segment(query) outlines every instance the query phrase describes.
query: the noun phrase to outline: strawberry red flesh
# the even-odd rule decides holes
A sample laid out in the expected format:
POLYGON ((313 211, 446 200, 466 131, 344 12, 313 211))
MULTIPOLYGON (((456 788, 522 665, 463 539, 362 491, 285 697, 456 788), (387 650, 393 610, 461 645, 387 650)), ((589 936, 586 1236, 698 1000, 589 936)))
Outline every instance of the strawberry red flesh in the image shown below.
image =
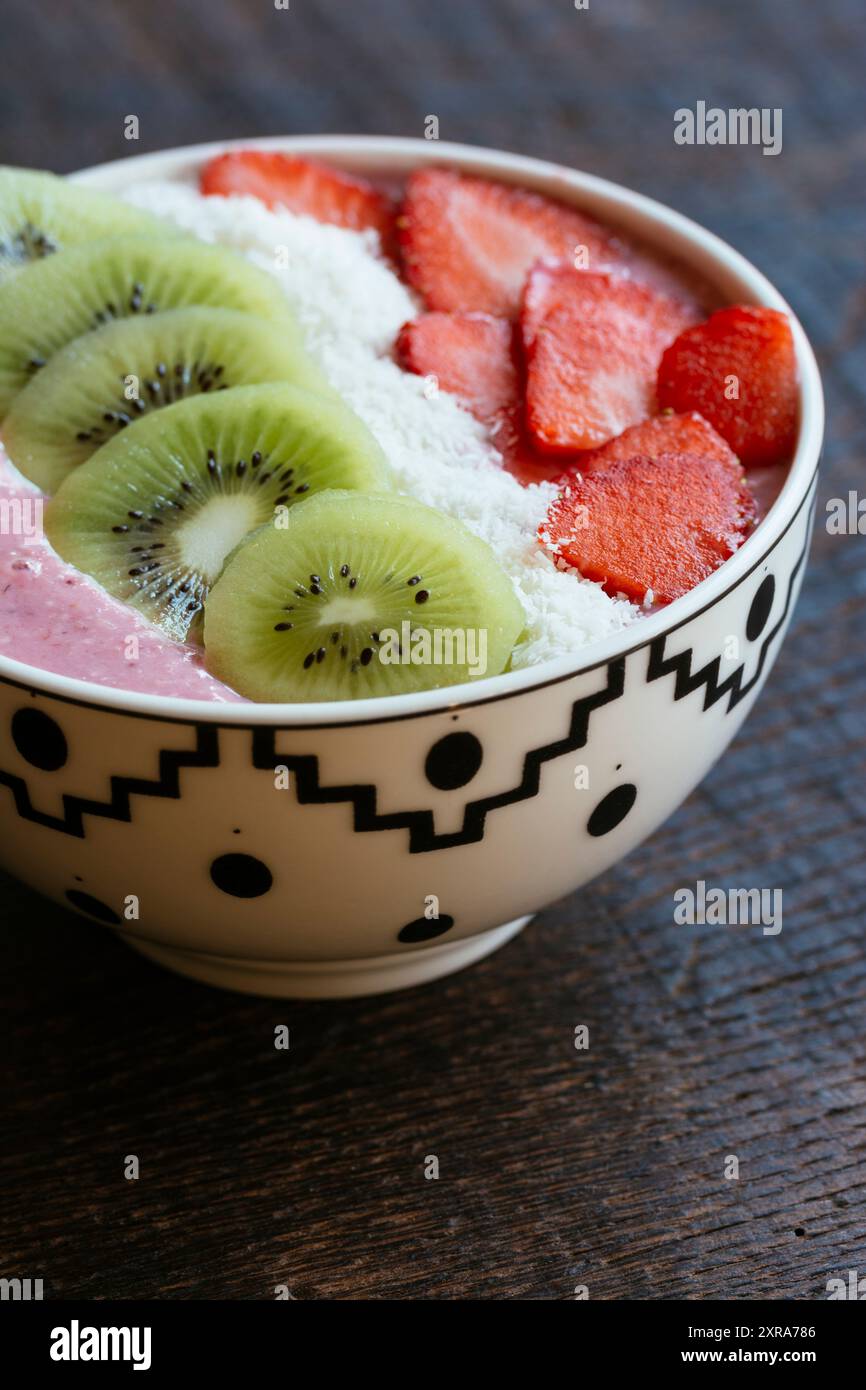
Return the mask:
POLYGON ((797 383, 795 350, 787 315, 776 310, 750 306, 733 306, 715 312, 706 321, 683 331, 663 354, 658 373, 658 397, 660 404, 678 411, 697 410, 713 425, 747 467, 760 467, 789 460, 795 446, 797 425, 797 383))
POLYGON ((624 595, 636 603, 668 604, 712 574, 740 546, 754 523, 754 505, 737 460, 683 451, 611 459, 606 465, 568 478, 539 530, 539 540, 556 560, 566 562, 588 579, 599 582, 611 596, 624 595))
POLYGON ((403 326, 396 343, 397 358, 405 369, 423 376, 435 377, 439 388, 460 397, 475 417, 489 427, 491 442, 502 456, 504 466, 525 484, 558 477, 563 467, 535 454, 524 437, 522 422, 522 384, 513 323, 485 314, 451 314, 433 311, 403 326))
POLYGON ((576 210, 530 191, 440 168, 417 170, 408 180, 398 226, 403 260, 409 282, 422 295, 429 309, 456 312, 483 312, 500 317, 516 317, 525 278, 534 262, 551 256, 573 264, 577 251, 594 269, 622 265, 627 251, 611 232, 576 210))
POLYGON ((432 312, 403 325, 397 340, 397 353, 402 365, 408 370, 421 375, 435 375, 441 388, 462 398, 479 420, 488 420, 515 401, 519 393, 518 377, 513 345, 513 327, 509 322, 484 314, 455 314, 432 312))
POLYGON ((629 428, 597 449, 579 454, 577 468, 582 472, 590 468, 603 467, 614 460, 626 460, 638 454, 652 458, 671 453, 686 453, 723 461, 736 466, 736 456, 724 440, 698 412, 676 414, 671 412, 658 415, 629 428))
POLYGON ((531 439, 538 448, 553 453, 594 448, 654 413, 656 372, 663 350, 694 318, 694 307, 621 275, 578 270, 566 265, 546 263, 534 268, 528 279, 521 318, 521 329, 527 365, 526 420, 531 439))
POLYGON ((200 174, 200 189, 206 195, 249 195, 257 198, 271 208, 285 207, 294 213, 310 216, 320 222, 333 224, 354 230, 372 228, 378 232, 386 249, 391 249, 394 243, 395 206, 390 198, 365 180, 342 172, 318 161, 271 151, 242 150, 228 152, 209 161, 200 174))

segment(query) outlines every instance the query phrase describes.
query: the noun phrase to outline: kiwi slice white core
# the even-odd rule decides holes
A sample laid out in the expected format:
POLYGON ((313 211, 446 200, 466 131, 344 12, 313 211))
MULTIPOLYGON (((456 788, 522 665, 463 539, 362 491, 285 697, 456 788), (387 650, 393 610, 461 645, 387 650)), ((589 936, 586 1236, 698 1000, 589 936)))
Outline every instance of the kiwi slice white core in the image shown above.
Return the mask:
POLYGON ((375 602, 363 595, 351 598, 338 595, 329 598, 320 606, 319 624, 324 630, 345 624, 369 625, 376 619, 378 610, 375 602))
POLYGON ((372 697, 455 684, 504 670, 525 620, 512 584, 488 546, 452 518, 405 497, 364 495, 335 490, 322 492, 290 513, 285 527, 263 526, 230 557, 206 604, 204 632, 207 669, 245 696, 266 701, 321 701, 372 697))
POLYGON ((265 385, 236 388, 176 403, 132 425, 70 474, 45 512, 45 530, 52 545, 65 558, 180 640, 193 633, 208 592, 228 556, 255 528, 282 520, 319 490, 336 487, 387 491, 391 474, 381 449, 360 420, 339 401, 288 385, 265 385))
POLYGON ((221 571, 226 557, 263 519, 258 498, 247 493, 216 494, 204 502, 197 513, 178 527, 175 533, 175 544, 179 565, 185 570, 199 572, 208 584, 214 583, 221 571))

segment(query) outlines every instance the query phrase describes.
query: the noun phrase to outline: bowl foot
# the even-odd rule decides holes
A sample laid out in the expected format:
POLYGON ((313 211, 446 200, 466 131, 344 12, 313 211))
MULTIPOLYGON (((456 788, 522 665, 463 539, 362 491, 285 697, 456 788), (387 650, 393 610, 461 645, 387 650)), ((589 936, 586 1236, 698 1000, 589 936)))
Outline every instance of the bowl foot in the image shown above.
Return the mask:
POLYGON ((520 932, 532 918, 533 913, 459 941, 400 954, 330 962, 275 962, 235 959, 146 942, 124 935, 126 943, 157 964, 201 982, 232 991, 270 997, 305 999, 336 999, 384 993, 423 984, 461 970, 497 950, 520 932))

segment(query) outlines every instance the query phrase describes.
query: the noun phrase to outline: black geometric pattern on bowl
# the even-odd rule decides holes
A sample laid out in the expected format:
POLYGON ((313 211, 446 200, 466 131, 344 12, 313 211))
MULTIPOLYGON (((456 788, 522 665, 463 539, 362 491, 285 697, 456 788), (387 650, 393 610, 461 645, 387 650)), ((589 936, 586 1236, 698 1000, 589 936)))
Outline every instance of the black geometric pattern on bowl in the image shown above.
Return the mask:
MULTIPOLYGON (((23 778, 0 769, 0 785, 7 785, 12 791, 18 816, 29 821, 80 838, 85 838, 84 816, 92 816, 128 823, 132 820, 131 798, 136 795, 179 800, 181 796, 180 771, 184 768, 215 768, 219 766, 219 744, 217 727, 210 725, 197 725, 197 748, 192 751, 162 750, 159 755, 159 775, 157 779, 145 779, 114 775, 110 778, 111 796, 106 803, 65 793, 62 799, 64 814, 59 816, 39 811, 32 804, 28 788, 23 778)), ((19 751, 37 766, 42 766, 24 752, 19 743, 19 751)))
MULTIPOLYGON (((317 805, 344 802, 353 804, 353 830, 360 833, 399 829, 409 830, 411 854, 479 842, 483 837, 486 818, 489 812, 538 795, 541 767, 546 762, 584 747, 588 737, 590 716, 594 710, 620 698, 624 690, 625 658, 620 657, 608 664, 606 688, 573 702, 568 736, 526 753, 522 778, 515 788, 467 804, 462 829, 448 834, 436 834, 433 810, 377 814, 377 787, 372 784, 322 786, 319 777, 319 759, 314 755, 276 755, 275 743, 280 730, 269 726, 252 730, 253 767, 260 770, 285 765, 294 776, 298 804, 317 805)), ((79 838, 85 838, 85 816, 94 816, 129 823, 132 818, 131 797, 140 796, 181 799, 180 772, 183 768, 215 768, 220 764, 218 728, 211 725, 196 725, 197 748, 192 751, 161 750, 159 757, 159 778, 151 780, 113 775, 110 780, 111 798, 104 802, 64 793, 62 817, 34 808, 26 782, 19 776, 0 769, 0 784, 11 788, 19 817, 79 838)), ((36 766, 42 767, 40 747, 29 749, 19 741, 19 752, 36 766)), ((43 714, 43 733, 53 724, 55 742, 63 733, 50 717, 43 714)))
MULTIPOLYGON (((674 697, 677 702, 704 686, 704 710, 708 709, 727 695, 728 699, 727 712, 732 711, 751 691, 760 680, 770 647, 787 620, 797 576, 805 561, 811 534, 811 525, 807 530, 806 541, 789 578, 784 608, 777 621, 764 640, 755 669, 750 679, 744 680, 745 664, 738 665, 724 680, 719 680, 722 657, 716 657, 697 672, 692 672, 692 649, 668 658, 665 653, 670 631, 651 642, 647 681, 651 682, 671 674, 675 674, 674 697)), ((776 585, 774 576, 768 573, 754 595, 745 626, 747 639, 754 642, 763 630, 772 608, 776 585)))
POLYGON ((588 739, 590 717, 593 711, 620 698, 625 686, 625 657, 620 657, 608 664, 606 688, 573 702, 569 733, 563 738, 526 753, 521 782, 514 788, 466 804, 461 830, 437 835, 433 810, 429 809, 380 815, 377 811, 377 788, 373 785, 322 787, 319 782, 318 760, 314 755, 278 756, 275 750, 275 738, 279 731, 266 727, 255 730, 253 740, 253 762, 257 769, 272 769, 277 764, 285 765, 296 778, 297 799, 300 804, 320 804, 334 802, 352 802, 354 814, 354 830, 360 833, 400 829, 408 829, 410 854, 422 853, 476 843, 483 839, 488 812, 537 796, 539 790, 541 769, 544 763, 584 747, 588 739))

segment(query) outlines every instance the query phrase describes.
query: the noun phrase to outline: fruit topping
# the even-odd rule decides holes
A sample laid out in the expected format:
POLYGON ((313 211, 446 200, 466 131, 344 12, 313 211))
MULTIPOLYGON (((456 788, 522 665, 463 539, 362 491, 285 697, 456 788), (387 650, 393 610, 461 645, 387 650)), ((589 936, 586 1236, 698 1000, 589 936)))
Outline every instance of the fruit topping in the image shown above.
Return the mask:
POLYGON ((144 416, 187 397, 224 391, 227 387, 283 380, 317 391, 329 391, 320 373, 304 352, 299 331, 291 320, 270 321, 236 310, 194 307, 117 320, 75 339, 55 354, 16 398, 4 424, 4 443, 16 467, 49 493, 74 469, 106 442, 144 416))
POLYGON ((416 171, 408 180, 398 228, 406 276, 431 310, 486 313, 506 317, 516 317, 526 276, 535 262, 548 257, 601 269, 623 264, 624 250, 612 233, 576 210, 527 190, 437 167, 416 171))
POLYGON ((268 701, 311 701, 372 697, 439 687, 503 671, 525 621, 512 584, 487 545, 455 520, 408 498, 328 491, 291 511, 286 528, 263 527, 231 557, 206 603, 204 634, 207 670, 249 698, 268 701))
POLYGON ((578 472, 602 466, 616 460, 626 460, 638 454, 653 458, 666 453, 687 453, 736 465, 738 460, 725 441, 700 414, 693 412, 682 414, 666 412, 631 427, 595 450, 579 454, 578 472))
POLYGON ((633 280, 614 274, 577 270, 569 266, 542 264, 533 270, 528 280, 520 322, 527 364, 526 421, 534 445, 551 453, 593 448, 654 413, 656 373, 663 350, 693 318, 692 307, 633 280))
POLYGON ((797 380, 794 344, 787 316, 778 310, 751 306, 732 306, 713 313, 707 320, 683 331, 665 350, 658 371, 658 397, 660 405, 679 411, 698 410, 725 439, 747 468, 788 461, 795 445, 797 425, 797 380))
POLYGON ((0 282, 24 267, 67 247, 100 238, 131 235, 168 236, 176 234, 170 225, 119 200, 45 172, 0 166, 0 282))
POLYGON ((542 544, 554 558, 578 570, 586 578, 600 583, 611 596, 623 595, 638 604, 663 605, 674 601, 714 572, 741 545, 753 523, 754 505, 736 459, 682 451, 611 458, 605 465, 568 478, 538 532, 542 544))
POLYGON ((212 159, 201 172, 200 189, 206 195, 249 195, 257 198, 271 208, 284 207, 296 214, 306 215, 320 222, 334 224, 356 231, 371 228, 377 231, 386 250, 393 249, 395 206, 390 198, 367 181, 311 159, 263 150, 229 151, 212 159))
POLYGON ((76 338, 115 319, 154 314, 159 311, 195 305, 238 309, 270 319, 289 318, 288 302, 275 289, 273 278, 234 252, 194 241, 136 236, 98 240, 72 248, 35 263, 0 286, 0 417, 6 412, 15 396, 56 352, 76 338))
POLYGON ((524 435, 521 374, 514 326, 510 321, 484 314, 451 314, 433 311, 405 324, 398 337, 396 347, 398 358, 406 370, 435 379, 438 388, 460 397, 476 418, 489 427, 491 442, 501 455, 505 468, 526 483, 559 477, 563 463, 551 464, 550 460, 532 450, 524 435))
POLYGON ((261 524, 284 525, 293 509, 327 488, 386 492, 390 486, 390 471, 381 449, 361 421, 343 403, 282 384, 267 384, 196 396, 150 415, 119 435, 71 473, 46 510, 46 535, 59 554, 181 641, 198 622, 210 586, 217 580, 227 555, 261 524))

